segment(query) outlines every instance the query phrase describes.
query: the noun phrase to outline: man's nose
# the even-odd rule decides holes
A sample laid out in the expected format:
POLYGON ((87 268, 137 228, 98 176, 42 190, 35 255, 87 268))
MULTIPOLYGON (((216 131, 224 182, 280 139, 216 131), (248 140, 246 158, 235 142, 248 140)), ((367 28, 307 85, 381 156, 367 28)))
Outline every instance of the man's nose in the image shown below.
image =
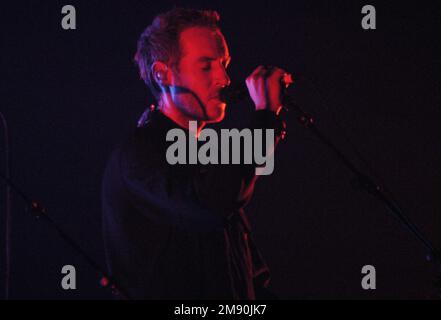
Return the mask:
POLYGON ((222 66, 219 71, 217 75, 216 82, 217 85, 223 88, 229 86, 231 82, 230 77, 229 77, 226 69, 222 66))

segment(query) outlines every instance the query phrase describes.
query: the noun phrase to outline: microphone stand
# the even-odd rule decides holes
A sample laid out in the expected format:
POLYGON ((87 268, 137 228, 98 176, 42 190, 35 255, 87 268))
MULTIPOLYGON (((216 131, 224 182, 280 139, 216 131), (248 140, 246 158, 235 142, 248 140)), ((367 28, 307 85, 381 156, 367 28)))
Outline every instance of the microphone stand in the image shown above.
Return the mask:
POLYGON ((126 290, 121 287, 121 285, 117 284, 115 279, 109 276, 81 247, 65 232, 61 229, 51 217, 47 215, 45 208, 37 201, 30 198, 13 183, 10 178, 5 176, 4 174, 0 172, 0 176, 6 183, 9 187, 17 193, 30 209, 36 219, 42 219, 45 221, 55 229, 63 240, 75 251, 84 258, 87 263, 95 270, 100 277, 100 286, 110 288, 113 295, 120 295, 123 299, 127 300, 131 299, 126 290))
MULTIPOLYGON (((384 192, 384 188, 374 182, 372 178, 362 172, 333 144, 331 140, 324 135, 317 127, 313 118, 298 106, 289 95, 285 95, 283 100, 284 110, 287 112, 293 110, 296 114, 297 119, 300 124, 311 131, 320 141, 330 149, 337 157, 354 175, 352 182, 354 186, 365 191, 373 196, 385 206, 413 235, 417 238, 427 251, 426 260, 433 263, 439 272, 441 268, 441 251, 434 248, 432 244, 421 232, 417 227, 403 212, 399 205, 384 192)), ((435 286, 438 296, 441 297, 441 278, 439 275, 435 282, 435 286)))

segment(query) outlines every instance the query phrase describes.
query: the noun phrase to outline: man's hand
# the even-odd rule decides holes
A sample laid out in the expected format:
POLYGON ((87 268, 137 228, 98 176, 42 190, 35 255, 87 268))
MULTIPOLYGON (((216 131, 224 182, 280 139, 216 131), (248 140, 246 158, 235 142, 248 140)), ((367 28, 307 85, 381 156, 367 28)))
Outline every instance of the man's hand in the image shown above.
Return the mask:
POLYGON ((286 71, 277 67, 271 67, 259 66, 254 70, 246 80, 246 83, 250 96, 254 102, 257 110, 264 110, 266 109, 274 112, 278 114, 282 105, 281 97, 282 89, 282 80, 284 76, 288 78, 288 81, 284 81, 288 86, 292 81, 286 71))

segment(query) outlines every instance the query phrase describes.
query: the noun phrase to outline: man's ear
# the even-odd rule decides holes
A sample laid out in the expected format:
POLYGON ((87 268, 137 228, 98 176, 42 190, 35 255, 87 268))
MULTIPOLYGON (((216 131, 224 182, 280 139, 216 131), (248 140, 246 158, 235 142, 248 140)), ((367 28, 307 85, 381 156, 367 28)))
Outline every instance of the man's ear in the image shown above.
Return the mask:
POLYGON ((152 64, 151 69, 152 74, 154 79, 160 87, 169 86, 171 85, 170 77, 171 79, 170 71, 167 65, 161 61, 157 61, 152 64))

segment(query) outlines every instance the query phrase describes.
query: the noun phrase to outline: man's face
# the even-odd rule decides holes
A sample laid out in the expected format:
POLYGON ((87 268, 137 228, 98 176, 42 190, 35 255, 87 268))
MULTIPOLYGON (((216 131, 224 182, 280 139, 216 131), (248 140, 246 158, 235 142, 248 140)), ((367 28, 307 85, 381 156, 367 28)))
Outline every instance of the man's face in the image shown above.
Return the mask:
POLYGON ((176 106, 188 117, 195 120, 207 122, 218 122, 224 119, 226 104, 220 100, 219 94, 221 89, 230 84, 230 80, 227 74, 226 69, 230 61, 229 51, 225 40, 220 31, 201 27, 190 27, 181 32, 180 39, 181 58, 178 65, 178 71, 174 73, 172 82, 172 98, 176 106), (176 90, 176 87, 181 87, 183 90, 176 90))

